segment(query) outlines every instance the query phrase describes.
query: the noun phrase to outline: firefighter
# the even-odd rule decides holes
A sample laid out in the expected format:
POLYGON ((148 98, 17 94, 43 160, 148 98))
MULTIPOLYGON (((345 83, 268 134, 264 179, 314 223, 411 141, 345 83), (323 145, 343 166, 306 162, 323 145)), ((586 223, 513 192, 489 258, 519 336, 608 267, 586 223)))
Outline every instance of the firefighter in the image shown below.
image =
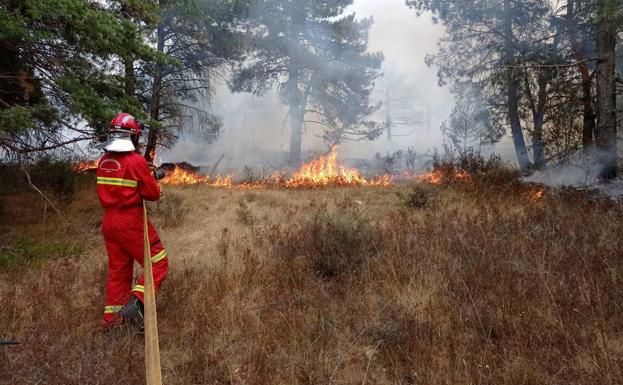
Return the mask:
MULTIPOLYGON (((102 223, 102 229, 108 254, 108 271, 106 295, 104 305, 103 326, 105 330, 130 322, 142 330, 144 323, 143 316, 144 282, 142 274, 136 284, 132 286, 134 260, 143 266, 144 247, 143 200, 156 201, 160 198, 160 188, 152 172, 153 169, 142 156, 137 153, 138 143, 143 127, 142 123, 129 114, 122 113, 113 119, 110 125, 110 139, 103 146, 105 153, 99 162, 97 172, 97 185, 98 197, 105 212, 102 223)), ((168 260, 166 250, 153 225, 149 222, 148 231, 155 289, 157 290, 165 278, 168 268, 168 260)))

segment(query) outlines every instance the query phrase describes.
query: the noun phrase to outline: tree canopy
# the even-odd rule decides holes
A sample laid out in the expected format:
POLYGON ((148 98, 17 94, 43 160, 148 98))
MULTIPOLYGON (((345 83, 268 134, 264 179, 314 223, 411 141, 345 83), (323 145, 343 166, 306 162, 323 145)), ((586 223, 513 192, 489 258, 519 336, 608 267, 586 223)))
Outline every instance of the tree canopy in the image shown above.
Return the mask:
POLYGON ((115 112, 123 110, 141 115, 139 99, 124 94, 124 82, 117 69, 120 57, 131 55, 146 60, 154 60, 155 52, 140 38, 139 27, 130 21, 119 18, 111 8, 97 3, 78 0, 21 0, 17 1, 4 1, 0 6, 0 104, 0 147, 11 154, 26 153, 61 147, 71 143, 92 139, 96 130, 104 126, 115 112))
POLYGON ((324 129, 324 139, 332 143, 337 143, 349 136, 373 138, 382 133, 382 128, 366 118, 379 107, 371 103, 370 94, 382 60, 382 54, 367 52, 368 33, 373 20, 357 20, 354 14, 345 14, 345 9, 353 0, 338 0, 315 2, 304 1, 258 0, 252 3, 247 31, 248 60, 241 65, 231 83, 233 90, 262 94, 272 87, 277 86, 281 102, 288 106, 291 129, 290 138, 291 161, 296 164, 300 161, 303 124, 307 121, 320 124, 324 129))
POLYGON ((604 164, 614 165, 616 156, 616 124, 614 114, 615 83, 614 60, 616 29, 620 19, 622 2, 618 0, 587 1, 571 0, 559 6, 545 0, 513 0, 483 1, 477 0, 454 2, 431 0, 409 0, 406 4, 420 12, 429 11, 446 27, 447 37, 441 40, 439 53, 427 57, 428 63, 439 68, 439 82, 454 84, 470 81, 481 82, 488 97, 490 107, 498 118, 495 122, 501 127, 510 126, 520 167, 527 171, 531 166, 524 134, 529 138, 535 167, 543 167, 548 159, 564 158, 581 146, 586 151, 607 154, 604 164))

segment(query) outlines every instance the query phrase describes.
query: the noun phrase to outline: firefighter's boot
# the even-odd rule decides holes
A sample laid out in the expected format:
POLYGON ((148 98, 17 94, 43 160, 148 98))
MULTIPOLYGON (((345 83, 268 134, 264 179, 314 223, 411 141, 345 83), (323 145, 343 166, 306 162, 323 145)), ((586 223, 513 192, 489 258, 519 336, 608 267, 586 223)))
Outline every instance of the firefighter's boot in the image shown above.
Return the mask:
POLYGON ((144 331, 144 308, 143 304, 140 299, 133 295, 128 303, 122 309, 119 313, 120 317, 130 322, 136 326, 139 331, 144 331))

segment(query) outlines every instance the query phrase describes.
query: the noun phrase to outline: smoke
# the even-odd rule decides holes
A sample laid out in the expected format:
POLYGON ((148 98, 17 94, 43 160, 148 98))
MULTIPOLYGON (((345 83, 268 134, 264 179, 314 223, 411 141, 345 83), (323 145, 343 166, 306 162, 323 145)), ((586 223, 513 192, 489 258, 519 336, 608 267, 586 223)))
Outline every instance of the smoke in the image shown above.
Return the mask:
POLYGON ((527 182, 537 183, 554 187, 568 186, 582 188, 589 187, 595 185, 603 169, 603 167, 595 155, 577 155, 564 162, 547 168, 541 171, 537 171, 530 176, 523 179, 527 182))
POLYGON ((535 172, 531 175, 522 179, 526 182, 536 183, 552 187, 571 187, 582 189, 597 190, 603 195, 617 198, 623 196, 623 180, 617 179, 610 181, 606 183, 601 176, 606 170, 604 159, 604 155, 596 151, 590 154, 578 154, 563 162, 549 167, 544 170, 535 172))
MULTIPOLYGON (((383 76, 376 81, 372 103, 385 102, 389 77, 398 78, 401 89, 409 89, 407 93, 392 90, 393 97, 392 108, 413 111, 416 118, 407 126, 400 127, 390 141, 385 134, 374 141, 344 142, 339 149, 339 159, 372 159, 376 153, 383 153, 411 148, 420 154, 442 145, 442 137, 439 127, 454 105, 454 98, 449 89, 438 87, 436 69, 427 67, 424 61, 425 55, 436 51, 436 44, 443 31, 443 27, 434 24, 429 14, 417 17, 416 13, 406 7, 403 0, 356 0, 346 13, 355 13, 359 19, 373 17, 374 23, 370 31, 369 52, 382 51, 385 57, 383 76)), ((197 133, 185 132, 173 148, 160 154, 163 162, 187 161, 198 165, 211 166, 221 159, 217 172, 239 172, 244 167, 275 169, 285 166, 288 154, 290 129, 287 120, 287 108, 279 103, 276 90, 271 90, 262 97, 255 97, 249 94, 232 94, 225 84, 220 84, 210 107, 211 111, 223 118, 223 128, 216 143, 206 143, 197 133)), ((321 129, 313 124, 306 124, 302 144, 304 158, 327 151, 327 146, 320 137, 321 129)), ((385 108, 381 109, 372 119, 380 123, 385 122, 385 108)))

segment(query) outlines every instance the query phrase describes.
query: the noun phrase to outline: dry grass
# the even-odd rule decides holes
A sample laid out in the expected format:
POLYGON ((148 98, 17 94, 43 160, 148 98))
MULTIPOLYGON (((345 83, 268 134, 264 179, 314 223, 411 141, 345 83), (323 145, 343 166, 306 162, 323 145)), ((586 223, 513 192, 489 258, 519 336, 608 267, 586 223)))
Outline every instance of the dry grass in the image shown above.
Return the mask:
MULTIPOLYGON (((158 299, 164 383, 168 384, 623 384, 623 272, 621 264, 623 220, 622 206, 571 191, 549 191, 541 201, 533 201, 534 187, 511 184, 470 184, 428 188, 413 199, 411 188, 235 191, 196 187, 173 188, 176 199, 188 205, 190 211, 174 227, 160 227, 171 258, 171 271, 158 299)), ((23 342, 18 347, 0 347, 0 384, 143 384, 143 337, 126 330, 113 337, 98 333, 105 274, 105 254, 96 228, 100 213, 94 195, 77 194, 81 199, 63 209, 73 219, 69 230, 89 244, 81 258, 63 258, 0 272, 0 337, 13 337, 23 342)), ((41 226, 39 206, 33 205, 30 221, 24 219, 4 233, 33 232, 41 226)), ((172 213, 170 204, 164 212, 155 212, 157 222, 172 213)))

